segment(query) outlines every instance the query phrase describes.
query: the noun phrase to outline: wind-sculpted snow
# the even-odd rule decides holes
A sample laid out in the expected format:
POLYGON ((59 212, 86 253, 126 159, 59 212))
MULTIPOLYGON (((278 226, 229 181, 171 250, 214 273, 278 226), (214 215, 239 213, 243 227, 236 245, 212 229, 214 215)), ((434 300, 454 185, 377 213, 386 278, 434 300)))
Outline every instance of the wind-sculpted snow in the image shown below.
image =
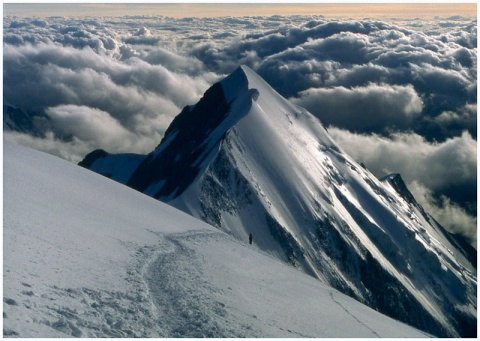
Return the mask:
POLYGON ((424 333, 384 316, 310 277, 272 258, 253 245, 249 245, 181 212, 119 184, 60 159, 40 152, 4 143, 4 185, 3 336, 24 338, 81 337, 123 338, 148 337, 428 337, 424 333))

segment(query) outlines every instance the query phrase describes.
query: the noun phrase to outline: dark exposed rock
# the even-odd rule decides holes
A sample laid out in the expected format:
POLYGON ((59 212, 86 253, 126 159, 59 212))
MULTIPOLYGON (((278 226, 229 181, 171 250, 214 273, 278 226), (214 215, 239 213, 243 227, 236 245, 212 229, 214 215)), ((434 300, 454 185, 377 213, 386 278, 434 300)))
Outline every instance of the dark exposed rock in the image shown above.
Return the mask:
POLYGON ((200 102, 192 108, 188 106, 176 117, 166 132, 163 140, 157 148, 161 148, 158 155, 153 152, 141 163, 128 182, 127 185, 143 192, 153 183, 164 180, 164 184, 153 196, 157 198, 174 198, 181 194, 194 180, 198 174, 199 167, 211 148, 218 148, 217 141, 209 141, 209 134, 222 122, 229 112, 229 104, 224 96, 223 89, 220 83, 215 83, 204 95, 200 102), (162 148, 167 143, 170 148, 162 148))

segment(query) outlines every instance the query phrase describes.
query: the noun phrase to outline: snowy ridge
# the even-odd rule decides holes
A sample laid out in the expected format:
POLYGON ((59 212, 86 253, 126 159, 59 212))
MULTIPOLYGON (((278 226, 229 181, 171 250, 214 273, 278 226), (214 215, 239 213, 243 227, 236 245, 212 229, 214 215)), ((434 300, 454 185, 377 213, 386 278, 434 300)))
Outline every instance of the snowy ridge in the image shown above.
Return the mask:
POLYGON ((379 180, 340 149, 319 121, 308 112, 284 99, 251 69, 242 66, 221 82, 213 86, 195 106, 185 108, 172 123, 162 142, 140 165, 125 184, 172 205, 225 231, 241 240, 247 240, 249 233, 253 233, 255 243, 259 248, 384 313, 438 336, 476 336, 476 269, 443 229, 416 204, 405 198, 391 182, 379 180))
POLYGON ((259 250, 173 208, 56 157, 4 142, 4 280, 3 337, 254 337, 427 337, 424 333, 384 316, 310 277, 265 255, 259 250))

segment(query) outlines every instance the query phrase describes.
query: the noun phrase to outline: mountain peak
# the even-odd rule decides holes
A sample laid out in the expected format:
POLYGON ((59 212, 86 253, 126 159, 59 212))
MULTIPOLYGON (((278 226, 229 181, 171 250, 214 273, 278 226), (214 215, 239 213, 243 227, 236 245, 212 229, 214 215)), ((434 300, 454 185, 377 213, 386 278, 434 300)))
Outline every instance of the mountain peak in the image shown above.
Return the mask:
POLYGON ((271 88, 271 86, 261 77, 253 70, 249 67, 245 65, 241 65, 231 74, 237 77, 241 75, 241 78, 245 78, 248 83, 249 88, 255 88, 259 87, 262 88, 268 87, 266 88, 271 88))
POLYGON ((207 90, 202 98, 196 105, 185 107, 179 115, 173 120, 159 146, 140 164, 138 168, 132 175, 127 184, 132 187, 162 200, 170 200, 181 194, 209 164, 224 137, 231 128, 249 112, 253 100, 258 99, 258 89, 249 88, 249 83, 255 80, 256 74, 246 66, 241 66, 223 80, 215 84, 207 90))
MULTIPOLYGON (((146 194, 168 203, 244 241, 252 234, 254 246, 391 316, 439 336, 469 335, 476 325, 476 306, 475 301, 476 271, 455 245, 423 212, 398 174, 391 174, 383 183, 341 150, 316 117, 282 97, 251 69, 241 66, 223 80, 213 85, 196 105, 185 107, 168 128, 160 145, 141 160, 133 158, 130 165, 136 164, 126 184, 146 194), (444 289, 440 292, 422 290, 425 282, 444 289), (456 306, 469 307, 461 311, 456 310, 456 306)), ((118 170, 104 168, 102 172, 116 179, 118 170)), ((102 160, 110 159, 105 157, 97 161, 89 159, 92 170, 102 160)))
POLYGON ((410 191, 407 187, 403 179, 399 173, 392 173, 380 179, 382 182, 386 182, 390 184, 407 202, 414 205, 419 206, 414 197, 410 191))
POLYGON ((247 66, 240 66, 233 72, 225 78, 220 82, 222 84, 225 96, 228 101, 232 101, 236 97, 237 97, 240 92, 247 90, 249 86, 249 82, 247 74, 247 66))

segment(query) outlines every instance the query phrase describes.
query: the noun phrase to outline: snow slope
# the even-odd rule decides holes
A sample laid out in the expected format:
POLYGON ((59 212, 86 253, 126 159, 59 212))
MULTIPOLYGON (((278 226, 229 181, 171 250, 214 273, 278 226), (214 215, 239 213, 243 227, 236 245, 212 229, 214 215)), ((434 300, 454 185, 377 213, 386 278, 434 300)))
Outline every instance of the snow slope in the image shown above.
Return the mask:
MULTIPOLYGON (((182 210, 215 226, 242 241, 248 240, 249 233, 253 233, 254 241, 260 249, 384 313, 438 336, 476 336, 476 269, 465 251, 413 200, 409 200, 408 189, 401 193, 387 180, 382 182, 341 150, 316 117, 282 97, 251 69, 242 66, 219 83, 212 86, 195 106, 187 106, 172 122, 159 146, 140 161, 125 184, 182 210)), ((98 158, 93 152, 81 163, 86 167, 114 178, 133 165, 110 161, 125 156, 105 154, 98 158)))
POLYGON ((259 250, 173 208, 126 187, 56 157, 4 142, 4 277, 3 334, 9 337, 264 337, 426 337, 424 333, 382 315, 309 276, 270 257, 259 250))

